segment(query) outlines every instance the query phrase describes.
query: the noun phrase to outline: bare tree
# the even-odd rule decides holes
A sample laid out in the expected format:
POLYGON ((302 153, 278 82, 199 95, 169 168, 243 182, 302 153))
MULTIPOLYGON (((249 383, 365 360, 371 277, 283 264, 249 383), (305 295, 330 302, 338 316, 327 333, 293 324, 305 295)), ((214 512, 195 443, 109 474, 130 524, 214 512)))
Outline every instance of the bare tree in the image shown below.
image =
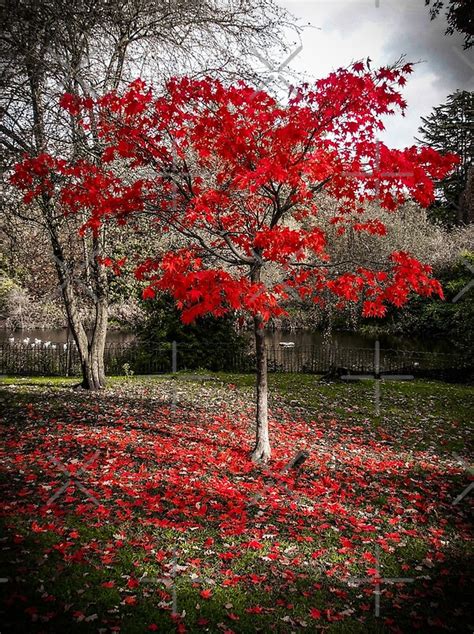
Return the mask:
MULTIPOLYGON (((281 45, 283 28, 290 25, 287 14, 269 0, 198 0, 192 3, 181 0, 6 0, 1 10, 0 58, 0 143, 3 149, 1 163, 2 173, 8 174, 12 166, 25 153, 34 156, 53 149, 65 158, 79 161, 85 157, 98 161, 102 151, 94 120, 86 132, 75 116, 64 112, 59 106, 60 95, 71 92, 84 98, 116 89, 138 75, 151 80, 182 72, 192 76, 201 73, 232 77, 241 76, 249 79, 253 74, 251 59, 255 53, 268 57, 272 49, 281 45)), ((78 235, 83 219, 81 213, 65 218, 59 201, 45 193, 34 206, 25 207, 5 184, 3 213, 17 214, 25 221, 39 228, 53 260, 70 329, 80 355, 84 389, 98 389, 105 384, 104 351, 107 330, 109 287, 107 272, 100 263, 110 242, 104 227, 95 235, 78 235), (86 330, 85 306, 92 311, 92 330, 86 330)))

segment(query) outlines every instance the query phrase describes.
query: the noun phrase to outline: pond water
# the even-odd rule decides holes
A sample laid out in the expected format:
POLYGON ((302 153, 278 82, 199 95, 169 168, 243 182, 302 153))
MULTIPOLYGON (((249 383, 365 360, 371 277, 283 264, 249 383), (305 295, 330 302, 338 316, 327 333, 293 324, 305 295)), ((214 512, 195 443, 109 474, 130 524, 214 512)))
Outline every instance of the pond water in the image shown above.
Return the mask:
MULTIPOLYGON (((331 343, 342 348, 373 348, 376 337, 368 335, 349 332, 333 332, 330 336, 321 331, 301 331, 288 332, 276 331, 267 332, 267 345, 278 345, 282 342, 294 342, 295 346, 308 347, 331 343)), ((412 350, 432 352, 453 352, 451 343, 443 339, 406 337, 387 335, 379 335, 380 348, 402 350, 412 350)))
MULTIPOLYGON (((270 331, 266 333, 267 344, 271 346, 279 346, 280 342, 294 342, 295 346, 304 347, 319 346, 324 343, 328 343, 346 348, 372 348, 376 337, 348 332, 335 332, 329 337, 320 331, 270 331)), ((450 343, 443 339, 386 336, 382 335, 379 339, 382 348, 442 352, 452 352, 452 347, 450 343)), ((0 342, 7 341, 10 337, 14 337, 15 341, 19 343, 28 336, 31 342, 39 338, 42 342, 63 343, 67 342, 67 328, 51 330, 28 330, 11 332, 4 329, 0 331, 0 342)), ((117 330, 109 330, 107 337, 107 343, 127 344, 132 342, 136 337, 133 333, 117 330)))

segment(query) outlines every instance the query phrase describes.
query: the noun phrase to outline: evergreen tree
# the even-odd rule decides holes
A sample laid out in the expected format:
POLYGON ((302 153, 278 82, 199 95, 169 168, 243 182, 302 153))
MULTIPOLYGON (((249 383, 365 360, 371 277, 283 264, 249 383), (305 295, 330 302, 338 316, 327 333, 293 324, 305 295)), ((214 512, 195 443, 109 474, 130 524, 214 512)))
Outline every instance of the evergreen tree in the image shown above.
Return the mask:
POLYGON ((426 118, 422 117, 423 125, 419 128, 420 138, 416 141, 433 148, 442 153, 449 152, 456 153, 460 158, 460 163, 452 173, 438 184, 438 199, 432 208, 432 217, 440 220, 449 225, 456 223, 468 223, 474 221, 472 189, 467 186, 472 179, 474 148, 474 92, 458 91, 448 96, 446 103, 434 108, 432 113, 426 118))

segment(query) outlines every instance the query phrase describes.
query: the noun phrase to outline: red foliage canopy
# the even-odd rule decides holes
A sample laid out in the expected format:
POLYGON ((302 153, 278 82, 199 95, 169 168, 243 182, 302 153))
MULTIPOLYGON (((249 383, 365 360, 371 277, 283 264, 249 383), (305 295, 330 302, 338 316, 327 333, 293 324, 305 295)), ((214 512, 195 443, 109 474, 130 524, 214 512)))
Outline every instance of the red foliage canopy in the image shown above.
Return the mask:
POLYGON ((327 235, 317 224, 316 195, 324 190, 339 203, 332 220, 341 236, 346 230, 364 231, 382 238, 387 231, 380 220, 361 222, 360 213, 367 202, 377 200, 382 208, 393 212, 409 197, 426 207, 433 199, 434 181, 446 176, 458 159, 421 146, 396 151, 377 141, 377 133, 383 128, 382 117, 406 107, 399 90, 412 68, 408 65, 371 71, 360 62, 316 82, 296 89, 285 106, 268 94, 240 83, 228 87, 213 79, 172 79, 158 96, 140 80, 133 82, 124 94, 110 93, 95 101, 65 94, 61 104, 87 129, 93 126, 103 148, 96 160, 70 163, 47 154, 25 160, 17 166, 13 181, 24 190, 27 203, 39 196, 56 196, 66 214, 84 209, 90 213, 86 227, 96 231, 107 217, 123 223, 137 214, 153 214, 158 231, 174 230, 183 236, 185 247, 141 263, 136 270, 136 278, 150 281, 143 295, 151 298, 157 289, 171 291, 187 322, 207 312, 219 316, 230 310, 243 310, 266 320, 283 312, 282 303, 291 291, 320 303, 328 292, 339 298, 339 306, 362 299, 364 316, 383 316, 388 302, 401 307, 412 292, 424 295, 443 294, 439 283, 431 277, 431 269, 404 252, 394 252, 387 262, 368 267, 364 262, 333 262, 327 252, 327 235), (270 285, 261 280, 266 263, 278 264, 285 282, 270 285))

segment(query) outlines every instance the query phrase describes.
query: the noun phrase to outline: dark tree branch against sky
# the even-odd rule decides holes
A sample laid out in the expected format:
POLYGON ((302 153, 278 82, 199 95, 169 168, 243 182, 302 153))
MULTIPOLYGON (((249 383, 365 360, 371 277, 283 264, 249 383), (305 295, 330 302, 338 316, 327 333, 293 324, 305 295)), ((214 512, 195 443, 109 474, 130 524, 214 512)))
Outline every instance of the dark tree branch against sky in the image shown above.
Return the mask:
POLYGON ((471 48, 474 44, 474 6, 472 0, 425 0, 426 5, 430 6, 430 12, 432 19, 438 18, 440 12, 444 12, 448 25, 446 33, 451 35, 456 31, 464 35, 464 49, 471 48))

